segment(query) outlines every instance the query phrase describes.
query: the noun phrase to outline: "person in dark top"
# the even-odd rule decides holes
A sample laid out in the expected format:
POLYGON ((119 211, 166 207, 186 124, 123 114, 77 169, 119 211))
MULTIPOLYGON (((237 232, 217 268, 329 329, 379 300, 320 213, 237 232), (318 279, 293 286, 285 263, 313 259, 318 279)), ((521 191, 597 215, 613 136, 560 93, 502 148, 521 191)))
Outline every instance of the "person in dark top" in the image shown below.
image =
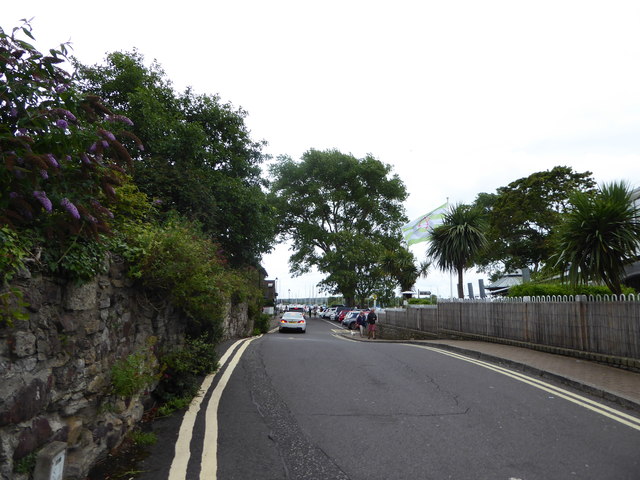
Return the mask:
POLYGON ((377 316, 373 307, 366 318, 366 321, 368 325, 368 338, 371 339, 371 338, 375 339, 376 333, 376 328, 377 316))

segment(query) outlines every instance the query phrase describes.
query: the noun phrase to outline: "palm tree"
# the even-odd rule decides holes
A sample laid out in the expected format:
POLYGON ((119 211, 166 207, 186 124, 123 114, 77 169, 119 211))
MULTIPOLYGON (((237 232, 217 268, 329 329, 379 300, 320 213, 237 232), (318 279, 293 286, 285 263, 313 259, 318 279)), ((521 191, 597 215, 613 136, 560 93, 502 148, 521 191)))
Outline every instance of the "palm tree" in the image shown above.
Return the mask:
POLYGON ((484 215, 481 210, 464 204, 455 204, 444 216, 443 223, 432 231, 431 243, 427 252, 428 257, 432 259, 437 267, 443 271, 457 272, 458 278, 458 298, 464 298, 463 281, 463 272, 472 265, 476 256, 486 244, 484 215))
POLYGON ((556 265, 560 267, 573 286, 591 281, 604 284, 615 294, 621 294, 625 266, 637 259, 640 251, 640 209, 632 202, 630 185, 623 181, 603 185, 594 196, 581 192, 574 193, 570 198, 572 206, 561 225, 558 234, 558 252, 556 265))

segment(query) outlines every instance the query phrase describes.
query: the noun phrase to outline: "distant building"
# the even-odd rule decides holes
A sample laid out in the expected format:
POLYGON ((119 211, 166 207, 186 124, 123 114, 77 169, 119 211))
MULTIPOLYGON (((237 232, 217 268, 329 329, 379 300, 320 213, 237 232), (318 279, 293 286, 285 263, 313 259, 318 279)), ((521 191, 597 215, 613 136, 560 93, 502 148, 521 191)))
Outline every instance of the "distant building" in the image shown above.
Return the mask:
POLYGON ((523 283, 523 271, 519 269, 514 272, 507 273, 494 282, 484 287, 491 295, 496 296, 503 296, 507 295, 510 288, 514 286, 519 285, 523 283))
MULTIPOLYGON (((639 261, 632 264, 625 268, 625 274, 624 283, 626 286, 634 288, 636 291, 640 292, 640 261, 639 261)), ((632 193, 632 199, 634 204, 636 208, 640 209, 640 188, 636 188, 632 193)), ((640 252, 636 253, 640 254, 640 252)))

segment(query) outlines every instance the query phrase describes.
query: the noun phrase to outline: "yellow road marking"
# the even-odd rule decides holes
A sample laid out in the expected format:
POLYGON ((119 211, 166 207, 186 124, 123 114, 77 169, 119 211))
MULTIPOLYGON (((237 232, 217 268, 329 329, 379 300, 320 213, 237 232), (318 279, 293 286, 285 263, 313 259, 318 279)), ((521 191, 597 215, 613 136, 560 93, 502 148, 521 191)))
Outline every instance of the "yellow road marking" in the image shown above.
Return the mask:
MULTIPOLYGON (((175 445, 174 456, 169 473, 168 480, 185 480, 186 476, 187 468, 191 453, 189 448, 193 434, 193 430, 196 418, 201 406, 202 401, 204 396, 209 389, 217 372, 207 375, 202 384, 198 395, 192 401, 188 409, 183 418, 179 431, 178 438, 175 445)), ((242 348, 242 352, 246 348, 247 342, 260 337, 255 337, 250 339, 242 339, 237 341, 228 349, 220 360, 220 367, 218 371, 226 364, 228 358, 232 354, 239 343, 246 342, 242 348)), ((213 477, 209 477, 215 479, 215 470, 213 477)), ((216 427, 216 437, 217 435, 217 425, 216 427)))

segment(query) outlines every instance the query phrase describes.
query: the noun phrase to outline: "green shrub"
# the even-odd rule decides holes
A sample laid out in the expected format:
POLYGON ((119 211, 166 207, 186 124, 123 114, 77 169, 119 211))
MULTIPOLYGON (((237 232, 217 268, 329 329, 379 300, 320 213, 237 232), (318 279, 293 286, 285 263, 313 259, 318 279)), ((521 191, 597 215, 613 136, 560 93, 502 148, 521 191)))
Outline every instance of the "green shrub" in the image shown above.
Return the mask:
MULTIPOLYGON (((514 286, 509 289, 508 297, 535 296, 559 296, 582 295, 611 295, 612 293, 610 289, 604 286, 584 285, 580 285, 573 287, 567 284, 557 283, 526 283, 514 286)), ((630 288, 623 288, 623 293, 629 294, 635 291, 630 288)))
POLYGON ((411 298, 408 300, 408 304, 413 305, 432 305, 437 303, 437 297, 433 296, 429 298, 411 298))
POLYGON ((270 315, 263 313, 262 312, 254 322, 254 335, 257 335, 268 332, 270 327, 271 319, 270 315), (255 333, 256 329, 258 333, 255 333))
POLYGON ((32 452, 14 463, 14 472, 21 474, 30 474, 34 471, 36 463, 37 457, 37 452, 32 452))
POLYGON ((157 362, 153 354, 153 345, 156 339, 151 337, 147 347, 139 351, 129 355, 127 358, 120 360, 114 364, 111 370, 111 380, 113 388, 115 394, 120 396, 129 397, 151 386, 159 377, 157 370, 157 362))
POLYGON ((198 392, 201 381, 201 377, 215 371, 218 367, 218 361, 215 346, 204 337, 188 339, 184 346, 162 356, 163 373, 158 386, 153 393, 163 403, 171 402, 177 399, 191 400, 198 392))

